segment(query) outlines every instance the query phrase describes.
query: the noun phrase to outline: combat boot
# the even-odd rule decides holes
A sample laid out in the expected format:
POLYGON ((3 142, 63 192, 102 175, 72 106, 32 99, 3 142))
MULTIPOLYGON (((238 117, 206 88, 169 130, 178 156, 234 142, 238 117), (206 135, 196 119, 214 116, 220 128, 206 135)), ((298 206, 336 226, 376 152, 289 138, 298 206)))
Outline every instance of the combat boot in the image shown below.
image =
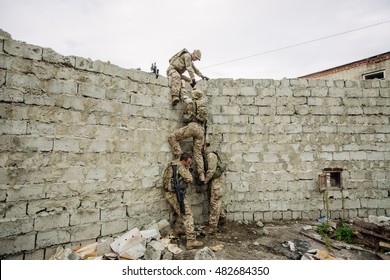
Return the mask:
POLYGON ((220 217, 218 223, 218 225, 222 226, 226 224, 227 220, 226 217, 220 217))
POLYGON ((180 236, 185 234, 185 231, 183 229, 179 228, 175 228, 171 233, 172 236, 176 238, 180 237, 180 236))
POLYGON ((175 107, 179 102, 179 97, 176 96, 172 98, 172 106, 175 107))
POLYGON ((203 242, 201 241, 199 241, 195 239, 191 240, 187 240, 186 245, 186 249, 189 250, 194 249, 194 248, 203 246, 203 242))
POLYGON ((202 230, 202 234, 207 235, 212 235, 216 233, 217 231, 217 227, 209 226, 210 227, 206 227, 202 230))

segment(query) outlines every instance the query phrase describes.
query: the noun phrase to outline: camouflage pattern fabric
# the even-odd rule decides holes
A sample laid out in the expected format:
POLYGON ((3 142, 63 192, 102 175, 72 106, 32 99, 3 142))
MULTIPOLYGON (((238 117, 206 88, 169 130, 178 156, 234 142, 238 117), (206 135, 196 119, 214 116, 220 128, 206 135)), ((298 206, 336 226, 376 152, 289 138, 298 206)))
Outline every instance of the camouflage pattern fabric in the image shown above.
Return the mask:
POLYGON ((180 98, 181 84, 181 80, 191 83, 194 78, 195 80, 195 74, 201 77, 203 76, 201 72, 195 66, 192 61, 190 52, 184 52, 184 53, 172 61, 171 61, 170 65, 167 70, 167 77, 171 77, 171 97, 173 98, 177 97, 180 98), (187 70, 190 78, 182 74, 187 70))
POLYGON ((188 168, 181 163, 179 159, 178 159, 171 161, 169 165, 166 168, 163 175, 163 186, 165 190, 174 192, 173 186, 171 184, 171 179, 173 175, 172 165, 177 165, 177 169, 178 177, 182 178, 185 183, 188 184, 192 184, 193 182, 193 178, 191 173, 188 168))
POLYGON ((165 197, 169 204, 171 205, 178 217, 176 223, 176 227, 182 227, 186 234, 187 240, 191 240, 195 239, 194 228, 194 221, 192 212, 186 199, 184 199, 185 213, 183 216, 180 212, 180 207, 176 197, 176 194, 171 184, 171 179, 173 174, 172 167, 173 163, 177 165, 178 176, 182 178, 186 184, 191 184, 193 181, 192 175, 187 167, 182 164, 179 159, 178 159, 169 163, 164 172, 163 178, 163 182, 165 193, 165 197))
POLYGON ((177 201, 175 192, 171 192, 167 191, 169 192, 165 192, 165 197, 168 202, 173 208, 178 218, 176 221, 176 223, 175 227, 182 227, 184 230, 186 234, 186 239, 188 240, 192 240, 196 239, 196 237, 194 231, 194 223, 193 214, 186 199, 184 199, 185 211, 186 214, 180 214, 180 211, 179 204, 177 201))
POLYGON ((211 193, 210 202, 210 207, 209 226, 212 227, 217 227, 218 223, 220 217, 225 217, 224 211, 223 209, 222 198, 224 194, 224 189, 222 183, 222 175, 221 177, 214 179, 212 179, 210 186, 210 195, 211 193))
POLYGON ((206 158, 208 166, 208 170, 207 170, 205 178, 205 182, 209 184, 210 192, 210 206, 209 227, 217 227, 219 218, 225 218, 225 215, 222 202, 222 198, 225 191, 223 187, 223 176, 213 179, 212 178, 216 170, 218 162, 218 156, 214 153, 211 152, 207 154, 206 158))
POLYGON ((198 174, 204 174, 204 166, 202 154, 202 148, 204 144, 204 129, 202 124, 196 122, 192 122, 187 125, 181 128, 177 129, 174 133, 169 136, 168 141, 171 147, 173 153, 175 157, 179 157, 182 152, 181 147, 179 142, 190 137, 193 138, 194 145, 193 146, 193 156, 196 163, 197 169, 198 174))
POLYGON ((170 77, 171 77, 171 96, 172 98, 177 97, 179 98, 180 97, 181 85, 181 76, 175 69, 170 67, 167 71, 167 76, 170 77))
POLYGON ((191 80, 195 78, 195 74, 199 76, 199 77, 203 76, 202 74, 192 61, 191 54, 189 53, 184 53, 172 61, 168 70, 172 67, 181 75, 185 72, 187 71, 189 75, 191 80))

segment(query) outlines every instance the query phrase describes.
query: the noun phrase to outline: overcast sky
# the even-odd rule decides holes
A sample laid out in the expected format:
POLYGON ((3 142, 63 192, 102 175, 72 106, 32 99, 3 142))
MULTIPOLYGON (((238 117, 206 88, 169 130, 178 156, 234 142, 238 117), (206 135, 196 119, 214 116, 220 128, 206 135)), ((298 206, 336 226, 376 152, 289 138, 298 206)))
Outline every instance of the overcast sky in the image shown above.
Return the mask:
POLYGON ((43 47, 48 47, 63 55, 74 55, 95 60, 108 61, 124 68, 139 68, 150 73, 151 62, 156 62, 161 74, 165 76, 169 58, 180 49, 185 48, 189 50, 198 49, 202 50, 202 60, 194 63, 208 78, 248 78, 273 79, 292 78, 330 68, 390 51, 390 0, 190 0, 38 0, 0 0, 0 28, 9 33, 16 40, 43 47))

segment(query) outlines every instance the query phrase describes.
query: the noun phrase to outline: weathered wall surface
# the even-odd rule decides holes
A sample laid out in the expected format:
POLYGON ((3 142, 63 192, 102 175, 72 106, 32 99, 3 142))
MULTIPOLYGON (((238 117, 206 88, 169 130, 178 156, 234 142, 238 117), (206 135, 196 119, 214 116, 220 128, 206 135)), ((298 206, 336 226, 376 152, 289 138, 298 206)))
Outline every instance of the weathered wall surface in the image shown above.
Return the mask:
POLYGON ((313 219, 325 214, 325 204, 322 193, 318 192, 316 182, 318 175, 326 168, 341 168, 342 189, 329 190, 329 206, 331 217, 345 219, 370 215, 390 215, 390 205, 390 118, 390 96, 389 81, 337 81, 315 80, 247 80, 240 83, 233 81, 217 81, 209 84, 207 91, 210 96, 210 107, 212 111, 212 137, 221 141, 221 150, 230 160, 230 171, 226 177, 228 192, 225 199, 230 217, 235 220, 313 219))
MULTIPOLYGON (((170 210, 161 193, 161 173, 172 157, 167 139, 170 132, 180 125, 181 107, 171 110, 168 80, 164 77, 135 70, 127 70, 110 64, 77 57, 64 57, 47 48, 34 46, 8 39, 0 39, 0 256, 8 258, 23 259, 42 259, 51 257, 58 245, 76 245, 108 236, 117 235, 155 220, 170 219, 170 210)), ((329 205, 332 218, 350 218, 390 214, 390 81, 260 80, 240 80, 219 79, 198 83, 208 96, 210 115, 208 128, 209 138, 218 148, 228 163, 228 171, 225 177, 226 187, 225 203, 228 217, 232 220, 244 220, 313 219, 325 214, 324 195, 316 189, 317 177, 324 168, 342 168, 342 189, 329 191, 329 205)), ((206 197, 191 190, 189 194, 197 222, 203 222, 207 216, 206 197)))

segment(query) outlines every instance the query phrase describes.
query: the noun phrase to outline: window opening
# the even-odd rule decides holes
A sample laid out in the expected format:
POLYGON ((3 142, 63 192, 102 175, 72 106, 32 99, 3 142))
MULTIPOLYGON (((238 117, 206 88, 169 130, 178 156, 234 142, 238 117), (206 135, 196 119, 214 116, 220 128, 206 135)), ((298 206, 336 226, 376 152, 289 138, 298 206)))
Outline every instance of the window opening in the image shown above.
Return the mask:
POLYGON ((366 74, 363 74, 363 78, 364 80, 377 79, 383 79, 385 78, 384 71, 385 70, 381 70, 379 71, 366 74))
POLYGON ((343 169, 341 168, 326 168, 322 171, 324 172, 318 176, 318 182, 317 180, 318 190, 321 191, 332 189, 334 190, 341 189, 342 185, 341 183, 342 181, 341 173, 343 169))

